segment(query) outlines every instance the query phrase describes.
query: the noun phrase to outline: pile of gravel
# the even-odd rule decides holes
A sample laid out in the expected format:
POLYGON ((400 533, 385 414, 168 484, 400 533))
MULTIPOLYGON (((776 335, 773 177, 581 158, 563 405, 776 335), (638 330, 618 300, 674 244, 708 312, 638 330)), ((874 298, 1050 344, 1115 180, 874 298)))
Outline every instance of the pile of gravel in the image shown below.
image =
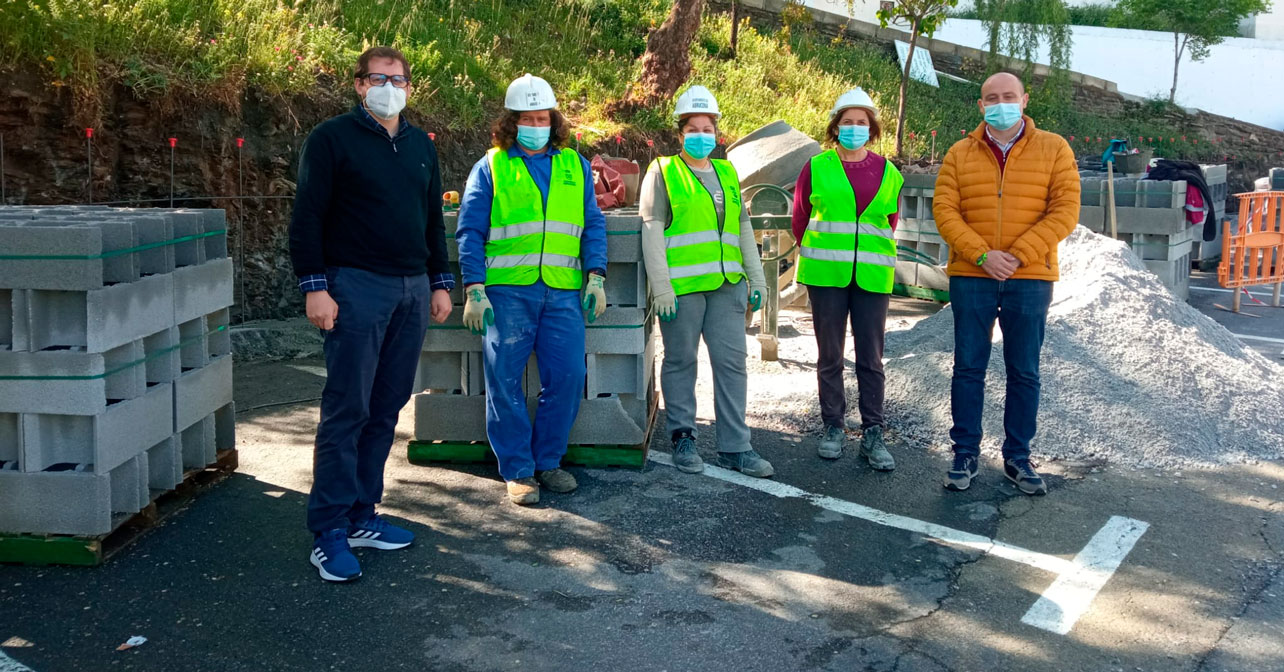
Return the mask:
MULTIPOLYGON (((1032 446, 1037 457, 1080 460, 1095 459, 1139 467, 1207 466, 1284 457, 1284 369, 1243 344, 1227 330, 1168 292, 1124 245, 1080 227, 1060 246, 1062 280, 1056 286, 1041 363, 1042 391, 1038 433, 1032 446)), ((888 422, 903 443, 940 448, 949 447, 950 381, 953 358, 953 317, 948 307, 904 332, 888 332, 886 408, 888 422)), ((1003 436, 1002 422, 1005 382, 1000 331, 997 327, 986 389, 983 450, 998 452, 1003 436)), ((854 376, 848 376, 849 400, 857 398, 854 376)))

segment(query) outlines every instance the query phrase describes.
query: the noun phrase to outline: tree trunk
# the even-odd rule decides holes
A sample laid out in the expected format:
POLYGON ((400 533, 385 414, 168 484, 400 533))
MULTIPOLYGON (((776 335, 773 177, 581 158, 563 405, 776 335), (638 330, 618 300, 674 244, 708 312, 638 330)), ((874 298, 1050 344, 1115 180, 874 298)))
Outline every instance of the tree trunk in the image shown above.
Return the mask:
POLYGON ((1172 87, 1170 91, 1170 96, 1169 101, 1170 105, 1175 104, 1175 92, 1177 87, 1178 77, 1178 72, 1182 50, 1179 44, 1179 34, 1174 31, 1174 52, 1175 56, 1173 74, 1172 87))
POLYGON ((634 89, 627 99, 608 107, 607 112, 612 115, 631 112, 641 107, 654 106, 672 97, 689 76, 691 67, 689 53, 690 47, 698 31, 705 0, 675 0, 669 15, 662 25, 652 32, 648 39, 646 50, 642 58, 642 72, 634 89))
POLYGON ((732 58, 735 58, 738 44, 738 25, 739 21, 738 10, 738 1, 732 0, 730 17, 731 21, 730 43, 730 53, 732 58))
POLYGON ((900 86, 897 114, 897 128, 895 146, 895 153, 898 157, 902 155, 903 145, 907 95, 908 85, 920 24, 919 19, 913 19, 911 24, 909 48, 907 53, 905 66, 902 75, 900 86))

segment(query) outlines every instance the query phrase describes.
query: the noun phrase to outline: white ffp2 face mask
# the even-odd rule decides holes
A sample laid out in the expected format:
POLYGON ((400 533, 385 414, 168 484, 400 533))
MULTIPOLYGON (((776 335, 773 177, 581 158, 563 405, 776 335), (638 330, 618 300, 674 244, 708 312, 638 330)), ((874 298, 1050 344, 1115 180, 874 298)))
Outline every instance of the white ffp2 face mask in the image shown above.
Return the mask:
POLYGON ((365 106, 375 116, 381 119, 390 120, 394 118, 406 107, 406 89, 394 87, 390 82, 383 85, 370 87, 365 96, 365 106))

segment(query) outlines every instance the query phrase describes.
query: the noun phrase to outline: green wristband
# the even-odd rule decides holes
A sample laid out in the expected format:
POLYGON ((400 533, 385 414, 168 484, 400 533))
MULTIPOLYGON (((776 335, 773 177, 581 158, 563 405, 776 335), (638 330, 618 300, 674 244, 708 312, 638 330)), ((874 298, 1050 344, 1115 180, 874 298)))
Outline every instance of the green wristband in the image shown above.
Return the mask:
POLYGON ((983 253, 977 261, 976 264, 980 266, 984 265, 988 255, 988 251, 987 253, 983 253))

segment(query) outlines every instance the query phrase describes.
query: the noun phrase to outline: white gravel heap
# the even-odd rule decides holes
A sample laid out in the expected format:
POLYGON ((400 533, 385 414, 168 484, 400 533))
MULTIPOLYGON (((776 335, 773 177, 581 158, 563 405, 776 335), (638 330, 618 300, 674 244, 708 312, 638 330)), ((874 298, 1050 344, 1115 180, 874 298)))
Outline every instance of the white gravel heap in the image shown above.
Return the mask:
MULTIPOLYGON (((1103 459, 1113 463, 1142 467, 1206 466, 1284 457, 1284 369, 1244 345, 1225 328, 1168 292, 1125 245, 1080 227, 1060 246, 1061 281, 1056 284, 1041 362, 1042 390, 1038 432, 1032 447, 1036 457, 1078 460, 1103 459)), ((888 333, 886 405, 888 423, 906 444, 940 448, 949 446, 951 372, 953 360, 953 313, 948 307, 907 331, 888 333)), ((1001 333, 997 326, 986 388, 983 450, 998 452, 1004 436, 1002 425, 1006 378, 1003 363, 1001 333)), ((849 375, 848 395, 853 404, 856 397, 855 376, 849 375)))

